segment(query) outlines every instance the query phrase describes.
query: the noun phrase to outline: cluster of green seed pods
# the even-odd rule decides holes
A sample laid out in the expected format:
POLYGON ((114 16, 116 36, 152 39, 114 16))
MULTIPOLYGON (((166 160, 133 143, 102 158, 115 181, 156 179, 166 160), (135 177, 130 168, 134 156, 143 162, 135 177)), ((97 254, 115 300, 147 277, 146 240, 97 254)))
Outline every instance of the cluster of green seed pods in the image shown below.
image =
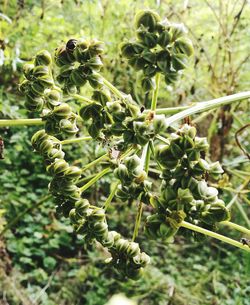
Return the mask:
POLYGON ((170 23, 168 20, 161 21, 160 16, 156 13, 150 10, 146 10, 138 13, 135 18, 136 38, 138 39, 134 42, 126 42, 121 45, 121 52, 124 57, 128 59, 129 64, 137 71, 142 71, 143 76, 141 82, 142 88, 147 92, 154 89, 155 85, 153 77, 158 73, 164 74, 166 84, 171 84, 177 80, 179 72, 187 67, 188 59, 193 54, 193 48, 192 43, 186 36, 186 28, 181 24, 170 23))
POLYGON ((96 206, 92 206, 87 199, 83 198, 81 190, 76 184, 81 176, 81 169, 75 166, 71 166, 64 158, 65 155, 62 149, 60 141, 55 137, 47 134, 45 130, 40 130, 33 135, 31 141, 34 149, 44 157, 47 171, 52 177, 49 187, 49 191, 54 197, 57 204, 57 212, 65 217, 69 217, 76 233, 83 235, 88 243, 96 240, 109 250, 111 257, 108 261, 111 264, 123 275, 132 279, 137 279, 142 275, 144 267, 149 263, 150 259, 148 255, 141 251, 138 244, 122 238, 120 234, 114 231, 109 231, 106 218, 105 210, 96 206))
POLYGON ((57 80, 62 87, 62 89, 65 94, 72 94, 77 92, 77 88, 84 86, 88 81, 90 85, 94 88, 99 88, 103 86, 103 82, 101 77, 94 72, 99 72, 103 64, 100 56, 104 52, 104 47, 102 42, 95 40, 90 41, 84 38, 78 40, 74 39, 70 39, 66 44, 59 47, 55 50, 55 54, 54 56, 56 65, 60 68, 59 72, 57 76, 57 80))
POLYGON ((146 226, 146 231, 152 238, 159 237, 166 239, 172 237, 178 230, 176 223, 176 215, 194 224, 207 228, 214 229, 217 222, 228 220, 230 218, 230 214, 223 201, 218 198, 218 191, 216 188, 209 186, 207 180, 209 176, 216 180, 223 172, 219 162, 210 163, 204 159, 204 154, 208 148, 208 144, 206 138, 201 138, 196 136, 196 128, 192 126, 185 124, 176 132, 171 134, 168 140, 168 144, 161 145, 156 148, 156 159, 162 168, 162 172, 161 176, 162 180, 161 190, 159 196, 154 196, 153 203, 158 213, 148 218, 146 226))
POLYGON ((46 101, 45 96, 51 92, 50 88, 54 87, 54 81, 52 76, 51 67, 52 59, 48 51, 45 50, 38 53, 35 58, 34 62, 29 64, 25 64, 23 71, 24 71, 25 80, 20 84, 20 90, 25 96, 25 106, 28 110, 33 111, 40 112, 46 105, 46 101))
POLYGON ((26 79, 20 84, 20 91, 24 93, 26 101, 25 105, 28 110, 34 112, 34 111, 41 112, 41 116, 45 122, 45 129, 48 134, 54 135, 62 137, 75 135, 78 131, 78 128, 76 122, 76 115, 67 103, 62 102, 62 93, 60 88, 56 86, 52 74, 51 67, 52 61, 50 53, 47 51, 41 51, 36 56, 33 63, 24 65, 24 75, 26 79))
POLYGON ((116 193, 117 198, 119 198, 123 201, 130 200, 140 200, 146 204, 149 204, 150 196, 151 196, 150 191, 152 184, 147 179, 147 173, 143 170, 142 165, 141 159, 135 154, 134 155, 124 158, 124 161, 115 169, 114 174, 121 182, 116 193))

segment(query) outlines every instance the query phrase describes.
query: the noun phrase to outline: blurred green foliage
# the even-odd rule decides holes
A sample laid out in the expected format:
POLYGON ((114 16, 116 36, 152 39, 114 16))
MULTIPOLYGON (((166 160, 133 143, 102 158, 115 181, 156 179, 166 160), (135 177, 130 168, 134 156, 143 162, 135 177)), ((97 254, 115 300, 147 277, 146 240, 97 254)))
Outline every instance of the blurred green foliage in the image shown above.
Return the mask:
MULTIPOLYGON (((36 128, 1 128, 0 133, 5 141, 5 159, 0 161, 0 223, 7 224, 25 210, 30 209, 0 240, 0 304, 41 304, 45 305, 72 304, 103 305, 115 293, 121 292, 145 305, 165 304, 178 305, 250 305, 249 275, 250 271, 250 256, 213 241, 204 240, 195 244, 183 239, 177 239, 175 244, 167 245, 141 239, 144 250, 152 253, 153 263, 144 278, 137 282, 123 282, 119 276, 105 267, 102 254, 86 245, 73 232, 67 221, 56 219, 53 201, 49 200, 33 208, 47 193, 48 179, 41 158, 31 150, 30 139, 36 128)), ((42 48, 52 52, 59 42, 70 38, 84 36, 103 40, 106 44, 104 75, 120 89, 131 93, 138 103, 147 105, 150 98, 137 88, 138 77, 120 57, 119 43, 132 37, 134 13, 140 9, 147 7, 157 10, 160 14, 174 21, 183 22, 189 29, 196 51, 194 61, 174 88, 161 86, 159 104, 163 107, 187 104, 249 89, 250 79, 249 22, 250 4, 245 1, 200 1, 196 0, 182 1, 82 0, 67 0, 27 1, 1 0, 0 5, 0 118, 33 117, 24 110, 23 99, 17 90, 21 77, 21 66, 42 48)), ((247 159, 235 143, 234 133, 247 123, 249 114, 246 102, 225 111, 223 115, 232 117, 222 160, 227 174, 220 188, 227 188, 224 193, 225 202, 230 202, 234 195, 232 191, 247 181, 247 159)), ((136 209, 118 202, 110 208, 110 226, 128 237, 133 230, 136 209)), ((89 162, 90 156, 99 156, 103 151, 93 143, 67 147, 67 154, 80 166, 89 162)), ((221 113, 214 111, 207 117, 195 119, 202 134, 207 134, 212 142, 221 130, 221 113)), ((248 223, 250 198, 245 194, 235 200, 244 208, 244 215, 233 205, 235 220, 244 225, 248 223)), ((88 194, 101 202, 109 193, 109 181, 106 179, 88 194)), ((247 130, 239 136, 243 146, 249 147, 247 130)), ((231 235, 239 239, 240 235, 231 235)), ((94 173, 89 171, 86 175, 94 173)))

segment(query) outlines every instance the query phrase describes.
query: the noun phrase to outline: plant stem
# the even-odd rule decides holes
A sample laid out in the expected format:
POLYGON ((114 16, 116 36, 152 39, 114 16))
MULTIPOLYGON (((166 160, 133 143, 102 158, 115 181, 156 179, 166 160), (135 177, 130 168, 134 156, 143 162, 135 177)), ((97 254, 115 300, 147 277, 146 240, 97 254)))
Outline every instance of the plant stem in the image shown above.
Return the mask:
POLYGON ((93 138, 89 136, 84 136, 86 137, 82 137, 65 140, 59 142, 63 145, 65 145, 74 143, 78 143, 83 141, 90 140, 93 138))
POLYGON ((136 217, 136 221, 134 230, 133 234, 132 241, 134 241, 138 235, 138 233, 140 225, 142 213, 143 205, 143 204, 140 200, 137 213, 136 217))
POLYGON ((117 181, 114 185, 114 186, 111 192, 108 197, 103 206, 104 210, 107 210, 112 200, 115 195, 117 189, 120 183, 120 181, 117 181))
POLYGON ((101 156, 93 161, 84 166, 84 169, 83 167, 82 172, 86 171, 86 170, 95 165, 99 163, 103 160, 107 158, 108 157, 108 153, 105 153, 105 154, 101 156))
POLYGON ((105 78, 101 75, 97 73, 96 74, 100 76, 101 76, 104 84, 106 86, 118 97, 123 100, 124 98, 124 94, 120 91, 112 84, 105 78))
POLYGON ((237 198, 235 202, 235 203, 238 209, 245 221, 248 227, 249 229, 250 227, 250 221, 242 206, 238 201, 237 198))
POLYGON ((74 94, 70 96, 80 101, 89 103, 90 104, 94 103, 95 101, 92 100, 86 97, 82 96, 78 94, 74 94))
POLYGON ((26 213, 30 212, 36 208, 49 199, 52 198, 52 195, 47 195, 43 197, 33 205, 25 209, 12 220, 9 222, 8 223, 0 233, 0 237, 4 235, 3 234, 14 226, 26 213))
POLYGON ((85 191, 95 183, 102 177, 106 174, 110 172, 112 170, 109 168, 110 167, 106 168, 103 170, 93 178, 87 183, 80 188, 80 191, 83 192, 85 191))
POLYGON ((184 227, 188 229, 211 237, 222 241, 226 243, 244 250, 248 252, 250 252, 250 247, 246 246, 248 245, 243 245, 243 244, 237 241, 222 235, 211 231, 200 227, 192 224, 185 221, 182 221, 180 225, 182 226, 180 227, 184 227))
POLYGON ((250 230, 245 228, 245 227, 239 225, 232 222, 227 221, 223 221, 223 222, 218 223, 224 225, 225 225, 232 228, 237 230, 237 231, 241 232, 250 236, 250 230))
MULTIPOLYGON (((170 107, 166 108, 159 108, 155 109, 155 113, 158 114, 175 114, 180 112, 181 111, 188 109, 193 106, 193 104, 189 106, 170 107)), ((147 114, 147 113, 151 111, 151 109, 145 109, 143 113, 147 114)))
MULTIPOLYGON (((200 102, 194 106, 189 107, 189 108, 174 115, 166 119, 166 121, 168 126, 175 122, 184 118, 191 115, 210 110, 216 108, 242 100, 250 97, 250 91, 245 91, 247 92, 243 92, 219 98, 204 102, 200 102)), ((165 109, 168 110, 168 108, 165 109)))
POLYGON ((159 73, 157 73, 155 78, 156 82, 156 86, 153 92, 151 107, 151 110, 155 111, 156 110, 158 95, 160 80, 160 78, 161 74, 159 73))
POLYGON ((0 121, 0 127, 18 126, 25 126, 40 125, 44 125, 44 121, 41 120, 43 119, 37 118, 35 119, 2 119, 0 121))

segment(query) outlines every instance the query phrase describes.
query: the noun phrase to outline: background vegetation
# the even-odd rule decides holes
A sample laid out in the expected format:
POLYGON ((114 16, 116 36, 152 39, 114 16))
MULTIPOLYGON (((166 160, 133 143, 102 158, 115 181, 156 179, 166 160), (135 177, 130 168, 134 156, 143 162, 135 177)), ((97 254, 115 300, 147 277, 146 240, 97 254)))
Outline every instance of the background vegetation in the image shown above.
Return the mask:
MULTIPOLYGON (((144 251, 152 253, 153 261, 144 278, 137 282, 129 281, 125 282, 103 264, 103 254, 84 243, 72 230, 68 222, 56 217, 53 200, 46 200, 48 178, 41 158, 31 150, 30 139, 36 127, 20 128, 0 128, 0 134, 5 140, 5 159, 0 161, 0 304, 34 304, 53 305, 75 304, 104 305, 112 295, 122 292, 142 305, 166 304, 177 305, 250 305, 250 256, 213 240, 203 239, 199 242, 177 237, 174 244, 167 245, 156 241, 149 242, 140 237, 144 251)), ((10 118, 33 117, 24 110, 24 101, 17 88, 21 78, 21 65, 41 49, 47 49, 52 52, 59 42, 75 37, 85 36, 102 40, 106 43, 104 75, 124 92, 130 92, 139 104, 148 104, 150 97, 142 93, 137 85, 137 76, 119 55, 119 42, 132 38, 134 13, 138 10, 147 7, 157 10, 160 15, 185 24, 196 48, 192 64, 174 88, 161 85, 159 103, 162 107, 184 105, 250 89, 250 32, 249 23, 250 1, 194 0, 145 1, 77 0, 18 1, 2 0, 0 4, 0 118, 10 118)), ((249 182, 249 165, 247 157, 236 143, 235 134, 248 123, 249 111, 247 101, 237 105, 228 107, 193 118, 199 130, 199 134, 208 136, 211 146, 211 159, 222 161, 225 174, 219 185, 224 200, 232 206, 234 221, 250 228, 250 197, 247 189, 249 182)), ((128 237, 133 230, 136 211, 118 202, 110 210, 109 223, 128 237)), ((78 166, 88 162, 89 156, 102 154, 102 148, 89 143, 67 147, 68 153, 78 166)), ((100 200, 109 190, 109 182, 107 178, 88 195, 100 200)), ((245 151, 250 148, 246 127, 237 137, 245 151)), ((233 235, 225 228, 220 228, 222 232, 239 239, 239 235, 233 235)))

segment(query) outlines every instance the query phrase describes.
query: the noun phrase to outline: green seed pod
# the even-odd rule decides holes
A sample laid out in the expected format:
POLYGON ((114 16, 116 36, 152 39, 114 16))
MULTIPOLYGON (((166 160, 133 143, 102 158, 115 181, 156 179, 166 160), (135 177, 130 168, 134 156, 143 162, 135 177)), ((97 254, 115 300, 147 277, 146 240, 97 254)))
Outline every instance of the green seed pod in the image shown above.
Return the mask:
POLYGON ((160 20, 160 16, 155 12, 150 10, 144 10, 139 12, 138 12, 135 17, 135 25, 136 29, 140 28, 141 25, 148 29, 149 32, 153 32, 156 30, 157 22, 161 21, 160 20))
POLYGON ((97 237, 101 237, 103 238, 107 237, 108 233, 108 225, 104 222, 96 222, 95 224, 94 222, 93 229, 94 233, 97 237))
POLYGON ((199 159, 194 165, 193 167, 192 165, 192 173, 197 176, 201 175, 207 171, 208 171, 209 167, 209 164, 203 159, 199 159))
POLYGON ((115 245, 114 245, 117 251, 121 253, 125 253, 127 250, 129 246, 129 241, 122 238, 118 239, 116 242, 115 240, 115 245))
POLYGON ((114 243, 114 236, 112 232, 113 231, 109 232, 108 233, 106 237, 105 235, 105 237, 102 241, 102 245, 105 247, 109 248, 113 247, 114 243))
POLYGON ((165 76, 165 82, 167 85, 172 84, 178 79, 178 73, 173 71, 170 71, 166 73, 165 76))
POLYGON ((117 112, 121 111, 122 110, 122 106, 120 102, 118 101, 110 101, 112 102, 108 102, 106 103, 107 109, 108 109, 110 113, 117 112))
POLYGON ((134 154, 135 155, 129 156, 131 157, 127 157, 124 159, 124 163, 127 168, 129 172, 131 172, 140 165, 141 161, 141 160, 138 156, 134 154))
POLYGON ((170 33, 172 38, 171 41, 175 41, 187 33, 187 31, 184 25, 182 24, 172 24, 168 27, 170 28, 170 33))
POLYGON ((97 89, 102 88, 103 84, 103 80, 101 76, 93 74, 91 75, 89 75, 88 78, 89 84, 90 84, 92 88, 97 89))
POLYGON ((32 136, 31 141, 32 146, 36 149, 41 141, 43 141, 48 138, 48 136, 45 131, 44 129, 38 131, 32 136))
POLYGON ((133 262, 137 265, 141 266, 142 267, 146 267, 146 264, 147 266, 150 262, 150 257, 144 252, 142 252, 137 255, 133 257, 133 262))
POLYGON ((78 70, 80 69, 74 69, 70 74, 70 82, 76 86, 84 86, 86 84, 87 80, 85 76, 78 70))
POLYGON ((79 114, 82 118, 83 120, 87 120, 91 118, 98 118, 100 115, 101 109, 102 111, 102 106, 96 103, 92 103, 91 105, 84 106, 80 108, 79 114))
POLYGON ((144 45, 149 48, 154 48, 157 44, 157 38, 158 38, 156 34, 154 33, 149 32, 142 27, 140 27, 136 32, 138 38, 142 43, 144 45))
POLYGON ((172 64, 173 68, 177 71, 182 70, 186 68, 187 68, 188 64, 188 59, 186 55, 182 54, 174 54, 176 55, 172 55, 172 64))
POLYGON ((208 150, 209 146, 208 141, 207 143, 207 138, 202 138, 196 137, 195 140, 195 148, 199 150, 206 151, 208 150))
POLYGON ((52 61, 52 59, 50 53, 46 50, 41 50, 43 51, 39 51, 36 55, 35 60, 35 65, 38 66, 47 66, 51 65, 52 61))
POLYGON ((156 83, 155 85, 155 80, 151 78, 147 77, 143 77, 145 78, 142 78, 141 83, 142 89, 146 92, 148 92, 155 89, 156 83))
POLYGON ((38 146, 38 149, 41 154, 45 154, 53 148, 54 144, 54 142, 50 139, 45 139, 47 140, 43 140, 38 146))
POLYGON ((218 202, 211 204, 207 210, 202 213, 202 219, 205 223, 210 224, 214 224, 215 222, 228 221, 230 220, 230 212, 225 206, 224 202, 220 200, 218 202))
POLYGON ((25 99, 26 99, 25 103, 25 107, 30 111, 35 111, 39 112, 43 109, 44 105, 44 99, 40 97, 35 97, 30 95, 26 95, 25 99))
POLYGON ((19 91, 24 94, 27 90, 28 88, 28 84, 31 83, 27 80, 24 80, 19 86, 19 91))
POLYGON ((191 40, 185 37, 181 37, 174 42, 174 47, 173 45, 174 52, 179 53, 181 53, 187 55, 189 58, 192 54, 193 56, 194 49, 193 51, 193 46, 191 40))
MULTIPOLYGON (((109 102, 111 101, 111 95, 109 90, 104 88, 100 89, 102 90, 94 90, 93 92, 92 99, 100 103, 104 106, 109 102)), ((120 102, 116 102, 116 106, 117 104, 118 103, 120 102)))
POLYGON ((182 204, 187 204, 192 202, 194 198, 193 197, 189 189, 185 189, 179 188, 177 194, 178 198, 182 204))
POLYGON ((157 53, 157 57, 156 59, 158 68, 164 73, 169 72, 170 70, 171 59, 170 54, 168 50, 162 50, 157 53))
POLYGON ((99 137, 100 137, 101 130, 100 129, 97 125, 93 123, 94 124, 91 124, 88 128, 88 132, 91 137, 95 139, 99 137))
POLYGON ((125 182, 130 181, 130 178, 127 167, 123 164, 120 164, 114 171, 114 176, 116 177, 124 183, 125 182))
POLYGON ((25 76, 28 80, 33 80, 34 76, 33 78, 33 73, 34 65, 32 64, 25 64, 23 67, 23 72, 25 76))
POLYGON ((195 127, 193 126, 187 125, 189 124, 185 124, 181 127, 180 132, 180 133, 188 136, 192 139, 194 139, 196 135, 197 131, 195 127))
POLYGON ((134 242, 130 242, 129 245, 129 247, 127 249, 127 254, 129 257, 133 257, 138 255, 140 252, 139 244, 134 242))
POLYGON ((78 214, 82 217, 86 215, 88 210, 90 206, 89 201, 86 199, 82 199, 80 200, 75 203, 75 207, 77 214, 78 214))
POLYGON ((200 152, 193 148, 192 148, 188 150, 186 150, 187 157, 189 161, 198 161, 200 158, 200 152))
POLYGON ((62 92, 66 95, 73 95, 77 93, 77 89, 76 85, 71 83, 70 78, 65 84, 62 90, 64 91, 62 92))
POLYGON ((69 167, 69 164, 63 159, 58 159, 54 161, 53 166, 50 171, 51 171, 51 174, 56 176, 58 177, 62 177, 69 167))
POLYGON ((96 40, 92 40, 89 45, 88 49, 91 56, 92 57, 97 55, 101 55, 104 51, 104 43, 100 41, 96 40))
POLYGON ((75 209, 71 209, 69 213, 69 217, 72 223, 77 223, 79 221, 79 217, 78 217, 75 209))
POLYGON ((144 66, 143 70, 143 74, 148 77, 152 78, 158 71, 158 67, 156 65, 148 64, 144 66))
POLYGON ((74 180, 78 180, 80 178, 82 170, 79 168, 75 166, 71 166, 65 171, 64 175, 67 179, 74 180))
POLYGON ((156 54, 150 51, 151 50, 147 50, 145 51, 141 54, 141 55, 145 61, 146 61, 151 64, 155 64, 156 60, 156 54))
POLYGON ((212 187, 208 187, 206 193, 204 197, 203 195, 203 199, 208 203, 213 203, 216 199, 217 201, 218 191, 216 188, 212 187))
POLYGON ((76 126, 75 122, 73 122, 68 119, 62 119, 61 121, 60 119, 59 125, 61 132, 65 133, 69 135, 74 135, 78 130, 77 126, 76 126))
POLYGON ((50 70, 48 66, 37 66, 33 68, 33 76, 37 78, 38 77, 45 76, 43 75, 48 75, 50 74, 50 70))
POLYGON ((185 151, 183 151, 181 147, 172 141, 170 144, 170 149, 174 157, 179 159, 183 157, 185 153, 185 151))
POLYGON ((61 67, 60 68, 59 73, 60 77, 67 78, 69 78, 72 72, 72 71, 76 70, 74 69, 74 65, 70 64, 66 64, 68 65, 65 65, 61 67))
POLYGON ((78 62, 82 63, 86 62, 89 58, 88 48, 89 44, 89 42, 87 40, 83 39, 79 40, 78 40, 75 48, 73 52, 74 57, 75 57, 78 62))
POLYGON ((63 159, 65 155, 65 153, 63 151, 56 148, 51 149, 49 152, 48 150, 47 157, 48 159, 53 161, 55 159, 63 159))
POLYGON ((215 162, 209 165, 209 170, 208 170, 210 175, 211 175, 212 178, 216 180, 219 179, 220 175, 223 174, 224 171, 221 166, 219 162, 217 162, 219 161, 215 162))
POLYGON ((141 166, 140 165, 136 167, 132 172, 132 174, 134 178, 134 182, 137 184, 141 184, 147 177, 147 173, 143 170, 141 166))
POLYGON ((52 78, 48 75, 44 75, 44 76, 37 78, 37 80, 39 83, 40 84, 45 88, 52 88, 54 86, 54 82, 53 78, 52 78))
POLYGON ((69 117, 72 111, 71 112, 71 107, 66 103, 61 103, 59 106, 55 107, 53 111, 53 115, 60 118, 65 118, 69 117))
POLYGON ((166 130, 167 128, 166 119, 164 115, 155 115, 154 118, 153 122, 154 130, 155 135, 156 135, 166 130))
POLYGON ((105 215, 105 210, 100 208, 101 209, 97 209, 93 210, 90 217, 92 222, 99 221, 97 222, 105 221, 106 216, 105 215))
POLYGON ((130 65, 137 71, 139 71, 143 69, 147 63, 147 62, 141 55, 137 55, 132 58, 128 60, 129 65, 130 65))
POLYGON ((91 69, 95 71, 99 72, 103 65, 101 58, 98 56, 94 56, 96 57, 93 57, 89 60, 87 61, 86 65, 91 69))
POLYGON ((169 31, 167 30, 163 30, 165 31, 162 31, 158 38, 157 44, 158 43, 162 48, 166 48, 169 44, 171 40, 171 35, 169 31))
POLYGON ((70 52, 67 51, 65 46, 61 46, 55 50, 55 54, 54 56, 56 65, 60 67, 66 65, 72 64, 75 60, 75 59, 74 55, 70 52))
POLYGON ((157 235, 161 238, 162 238, 167 241, 168 240, 172 238, 176 233, 178 231, 167 224, 166 223, 162 223, 160 226, 158 232, 157 230, 157 235))
POLYGON ((129 193, 128 195, 127 191, 123 186, 119 185, 116 192, 116 197, 120 199, 126 201, 129 197, 129 193))
POLYGON ((134 47, 134 44, 130 42, 125 42, 121 44, 120 47, 121 52, 122 56, 128 59, 129 59, 133 58, 136 54, 134 47))
POLYGON ((40 96, 44 94, 44 86, 37 81, 33 81, 35 82, 32 82, 30 89, 30 91, 33 95, 38 96, 40 96))

